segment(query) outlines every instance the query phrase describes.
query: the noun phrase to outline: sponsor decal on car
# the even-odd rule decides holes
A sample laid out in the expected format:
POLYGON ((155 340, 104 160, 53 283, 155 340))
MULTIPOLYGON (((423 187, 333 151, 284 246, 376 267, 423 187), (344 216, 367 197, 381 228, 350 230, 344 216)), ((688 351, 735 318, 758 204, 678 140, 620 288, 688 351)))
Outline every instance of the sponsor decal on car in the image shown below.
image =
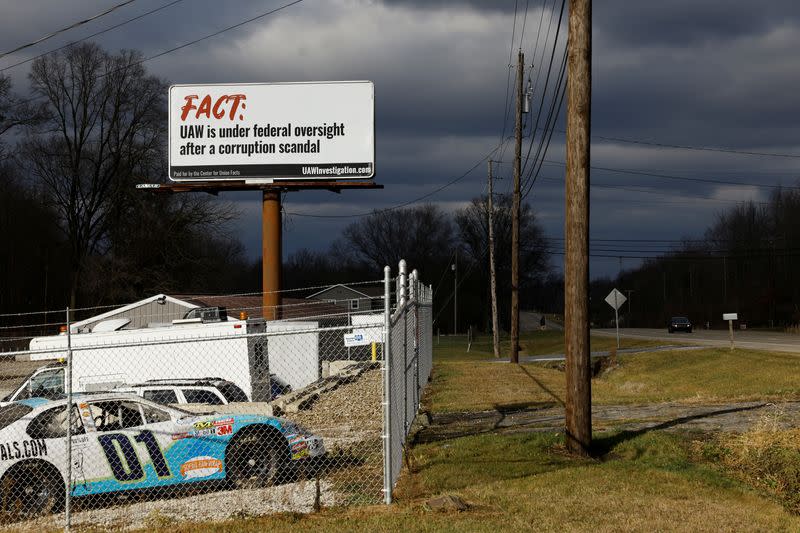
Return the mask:
POLYGON ((291 435, 287 438, 291 448, 291 455, 293 460, 299 459, 305 457, 309 455, 308 444, 303 436, 295 434, 291 435))
POLYGON ((309 451, 307 447, 304 447, 304 448, 298 451, 292 451, 292 459, 295 460, 301 459, 305 457, 309 456, 309 451))
POLYGON ((208 456, 198 456, 187 461, 181 465, 180 470, 182 477, 189 479, 208 477, 223 470, 223 465, 221 460, 208 456))
POLYGON ((20 459, 24 458, 41 457, 48 455, 46 443, 44 439, 33 439, 31 440, 24 440, 20 442, 16 441, 7 443, 0 444, 0 460, 20 459))
POLYGON ((233 427, 231 424, 219 425, 215 424, 215 425, 211 427, 207 427, 202 429, 197 429, 192 432, 190 436, 195 437, 225 436, 233 434, 233 427))

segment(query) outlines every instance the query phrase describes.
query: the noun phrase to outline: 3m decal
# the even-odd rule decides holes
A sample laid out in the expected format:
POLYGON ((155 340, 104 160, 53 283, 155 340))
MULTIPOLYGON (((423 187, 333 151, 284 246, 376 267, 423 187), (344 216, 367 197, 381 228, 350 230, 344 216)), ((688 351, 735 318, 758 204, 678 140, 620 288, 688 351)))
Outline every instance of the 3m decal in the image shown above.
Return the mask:
POLYGON ((44 439, 35 439, 31 440, 24 440, 20 442, 15 441, 7 443, 0 444, 0 460, 6 461, 7 460, 48 456, 47 447, 44 439))
POLYGON ((232 429, 232 425, 228 424, 229 425, 220 425, 216 427, 216 434, 219 436, 224 436, 232 434, 233 430, 232 429))
MULTIPOLYGON (((97 438, 105 454, 115 479, 119 481, 134 481, 143 479, 145 475, 143 467, 130 438, 124 434, 105 434, 97 438)), ((168 477, 172 475, 162 452, 152 432, 148 430, 144 430, 134 437, 135 442, 143 444, 150 458, 158 478, 168 477)))
POLYGON ((223 465, 221 460, 208 456, 198 456, 187 461, 180 467, 180 472, 183 477, 189 479, 207 477, 219 472, 223 471, 223 465))

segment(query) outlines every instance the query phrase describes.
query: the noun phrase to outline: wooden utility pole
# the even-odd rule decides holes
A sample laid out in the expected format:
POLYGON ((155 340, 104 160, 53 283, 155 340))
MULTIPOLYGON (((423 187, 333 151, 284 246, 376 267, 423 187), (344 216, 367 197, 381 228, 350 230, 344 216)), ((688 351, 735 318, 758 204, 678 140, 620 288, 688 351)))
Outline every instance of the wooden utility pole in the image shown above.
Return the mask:
POLYGON ((521 49, 518 54, 517 77, 517 93, 515 119, 515 154, 513 174, 514 184, 512 215, 512 241, 511 278, 511 348, 510 363, 519 363, 519 258, 520 214, 520 187, 523 95, 524 56, 521 49))
POLYGON ((566 412, 566 446, 573 453, 588 455, 591 444, 591 383, 588 317, 589 255, 589 194, 591 91, 591 0, 569 0, 569 8, 566 161, 565 296, 566 412))
POLYGON ((454 262, 453 266, 454 278, 454 324, 453 329, 454 335, 457 335, 457 300, 458 278, 458 253, 457 255, 458 248, 456 248, 454 254, 454 262))
POLYGON ((500 358, 499 343, 499 323, 497 307, 496 290, 496 278, 494 248, 493 211, 493 185, 492 162, 491 158, 488 162, 488 235, 489 252, 490 272, 490 283, 492 315, 493 348, 494 358, 500 358))

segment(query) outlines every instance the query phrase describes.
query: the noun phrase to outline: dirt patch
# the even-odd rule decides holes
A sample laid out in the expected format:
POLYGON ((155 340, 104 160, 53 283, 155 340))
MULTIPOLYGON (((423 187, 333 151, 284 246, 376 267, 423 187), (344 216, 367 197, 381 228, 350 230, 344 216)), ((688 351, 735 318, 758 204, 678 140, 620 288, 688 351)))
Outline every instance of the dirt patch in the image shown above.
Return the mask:
POLYGON ((35 370, 53 361, 18 361, 12 358, 2 358, 0 361, 0 397, 4 397, 19 387, 25 378, 35 370))
MULTIPOLYGON (((72 514, 73 529, 77 531, 107 531, 111 530, 126 531, 168 526, 173 523, 222 521, 232 518, 263 515, 280 512, 308 513, 313 511, 317 497, 316 483, 312 480, 261 489, 229 490, 171 499, 131 503, 122 507, 112 507, 79 511, 72 514)), ((64 515, 60 514, 31 521, 7 525, 10 530, 25 532, 34 532, 63 527, 64 515)), ((320 484, 319 503, 323 506, 330 506, 338 503, 329 483, 321 480, 320 484)))
POLYGON ((326 446, 330 449, 369 439, 379 438, 382 428, 382 398, 383 390, 381 369, 376 369, 365 372, 353 382, 345 384, 319 398, 310 409, 285 415, 285 417, 304 426, 325 439, 326 446))
MULTIPOLYGON (((784 428, 800 426, 800 402, 765 403, 761 402, 739 402, 720 404, 688 404, 666 403, 643 405, 595 406, 592 413, 595 430, 612 429, 616 430, 639 431, 655 429, 742 433, 751 429, 761 420, 772 413, 780 413, 780 423, 784 428)), ((514 410, 498 409, 486 411, 433 415, 431 424, 421 429, 416 435, 415 441, 419 443, 430 442, 471 435, 494 432, 506 433, 548 431, 562 431, 564 427, 564 409, 560 406, 542 404, 518 408, 514 410)))

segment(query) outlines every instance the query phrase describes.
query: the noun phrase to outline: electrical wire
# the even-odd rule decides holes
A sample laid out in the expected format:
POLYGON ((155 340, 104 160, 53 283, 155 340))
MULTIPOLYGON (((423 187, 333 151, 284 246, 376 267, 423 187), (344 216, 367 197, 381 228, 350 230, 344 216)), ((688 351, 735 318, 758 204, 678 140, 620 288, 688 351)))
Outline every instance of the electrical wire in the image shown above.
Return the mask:
MULTIPOLYGON (((125 66, 98 76, 96 79, 99 79, 143 63, 166 55, 219 35, 226 32, 240 27, 252 22, 268 16, 300 3, 305 0, 295 0, 265 12, 258 15, 191 41, 150 56, 131 62, 125 66)), ((20 101, 9 107, 18 107, 42 98, 38 96, 29 99, 20 101)))
POLYGON ((163 56, 193 45, 208 39, 258 20, 288 8, 304 1, 305 0, 295 0, 265 12, 258 15, 222 29, 186 43, 145 58, 134 63, 134 65, 146 62, 163 56))
POLYGON ((62 46, 58 47, 5 67, 0 68, 0 72, 4 72, 10 69, 35 60, 39 58, 61 50, 87 40, 93 38, 150 15, 179 3, 185 0, 174 0, 166 4, 126 20, 120 23, 116 24, 87 36, 70 42, 62 46))
MULTIPOLYGON (((510 82, 512 66, 511 62, 513 54, 515 39, 516 23, 518 3, 518 0, 515 0, 514 17, 512 28, 512 33, 509 52, 507 77, 505 95, 505 102, 503 108, 503 123, 499 145, 501 149, 500 154, 501 159, 505 149, 505 133, 510 112, 509 100, 510 82)), ((515 75, 515 84, 516 82, 516 73, 515 75)))
POLYGON ((443 185, 432 191, 412 200, 383 209, 376 209, 369 212, 365 212, 354 214, 332 215, 320 215, 308 213, 286 212, 290 215, 313 218, 358 218, 399 209, 408 206, 426 199, 459 182, 470 174, 480 165, 486 161, 497 151, 499 147, 495 147, 465 172, 443 185))
MULTIPOLYGON (((520 172, 521 184, 521 190, 525 190, 523 198, 527 195, 532 186, 529 182, 532 170, 526 173, 530 159, 530 155, 536 136, 535 136, 547 96, 556 51, 558 46, 562 21, 566 2, 562 0, 554 38, 541 97, 537 112, 536 119, 531 128, 530 140, 524 163, 520 172)), ((566 45, 559 69, 558 80, 554 89, 549 112, 545 124, 545 134, 540 136, 538 145, 532 168, 536 168, 536 164, 540 157, 543 158, 542 149, 549 149, 549 138, 546 134, 546 129, 554 127, 557 116, 560 111, 560 103, 554 119, 553 115, 556 101, 560 100, 559 93, 564 80, 566 68, 566 45), (548 139, 545 146, 545 140, 546 136, 548 139)), ((547 42, 554 17, 554 10, 551 10, 551 17, 545 42, 547 42)), ((537 84, 541 72, 541 68, 536 76, 537 84)), ((543 62, 545 50, 543 47, 542 58, 543 62)))
MULTIPOLYGON (((692 200, 700 200, 708 202, 713 202, 727 204, 737 204, 750 201, 759 205, 767 205, 768 202, 756 201, 746 199, 740 200, 736 200, 732 199, 728 200, 695 194, 664 193, 660 191, 623 186, 611 184, 599 184, 594 181, 590 183, 590 189, 599 188, 619 190, 630 192, 649 194, 665 197, 681 198, 692 200)), ((564 178, 543 177, 540 179, 556 182, 563 184, 564 178)), ((625 201, 627 205, 629 201, 626 197, 625 201)))
MULTIPOLYGON (((624 174, 639 175, 659 178, 664 179, 727 185, 735 186, 764 188, 781 189, 800 190, 800 186, 792 186, 762 183, 739 182, 726 180, 706 178, 695 178, 643 171, 635 170, 595 166, 590 166, 590 169, 624 174)), ((565 163, 554 161, 546 160, 545 163, 560 166, 565 166, 565 163)))
POLYGON ((747 151, 721 147, 697 146, 671 144, 659 142, 599 135, 593 135, 591 137, 609 141, 643 145, 674 149, 727 153, 741 155, 770 157, 789 158, 800 158, 799 154, 793 154, 770 152, 747 151))
POLYGON ((9 55, 40 43, 50 39, 60 34, 100 18, 118 9, 136 1, 137 0, 126 0, 118 4, 109 8, 102 12, 88 18, 78 21, 58 30, 45 35, 35 40, 17 47, 8 51, 0 53, 0 58, 2 58, 9 55))

